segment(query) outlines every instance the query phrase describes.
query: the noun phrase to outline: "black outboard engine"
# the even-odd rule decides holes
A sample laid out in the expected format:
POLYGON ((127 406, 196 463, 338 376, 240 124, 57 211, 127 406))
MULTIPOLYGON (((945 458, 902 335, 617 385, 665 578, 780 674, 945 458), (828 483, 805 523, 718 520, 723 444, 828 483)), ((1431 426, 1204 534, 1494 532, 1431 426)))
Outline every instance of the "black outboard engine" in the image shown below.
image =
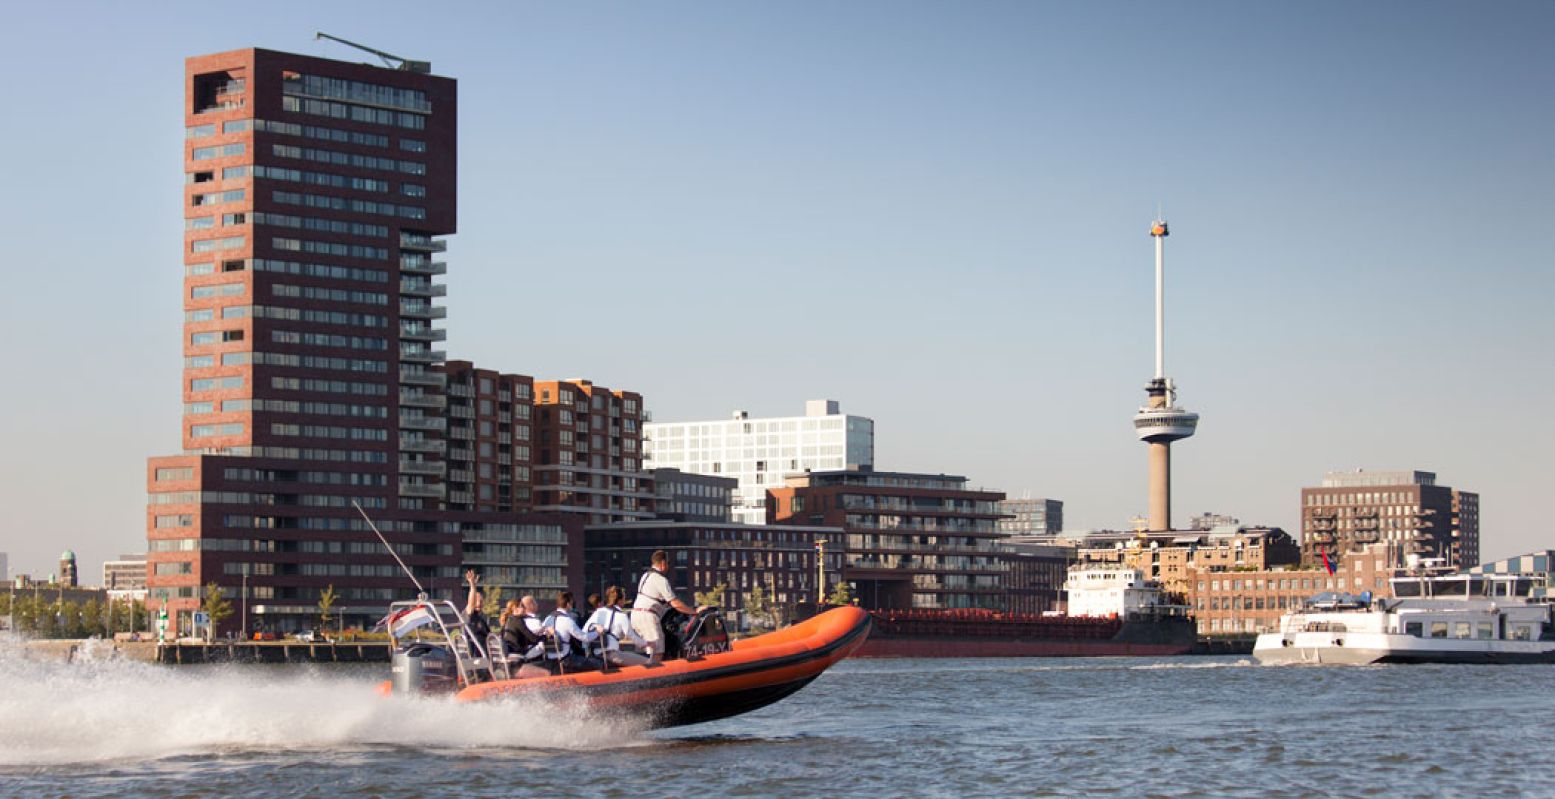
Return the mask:
POLYGON ((715 607, 690 617, 673 609, 666 612, 662 622, 665 639, 665 659, 684 658, 695 661, 705 655, 729 651, 730 645, 728 635, 720 609, 715 607))
POLYGON ((393 693, 407 695, 427 693, 450 692, 458 688, 458 669, 456 657, 447 647, 424 642, 406 642, 393 653, 391 668, 393 693))

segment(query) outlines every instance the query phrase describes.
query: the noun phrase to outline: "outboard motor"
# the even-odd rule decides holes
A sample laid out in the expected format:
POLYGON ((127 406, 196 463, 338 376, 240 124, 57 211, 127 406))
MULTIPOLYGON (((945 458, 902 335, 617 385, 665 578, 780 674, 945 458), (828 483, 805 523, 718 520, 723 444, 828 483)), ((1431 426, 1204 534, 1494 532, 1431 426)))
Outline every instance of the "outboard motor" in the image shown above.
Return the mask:
POLYGON ((423 642, 411 642, 402 646, 393 654, 391 668, 393 693, 405 695, 413 695, 454 690, 458 686, 456 657, 447 648, 423 642))

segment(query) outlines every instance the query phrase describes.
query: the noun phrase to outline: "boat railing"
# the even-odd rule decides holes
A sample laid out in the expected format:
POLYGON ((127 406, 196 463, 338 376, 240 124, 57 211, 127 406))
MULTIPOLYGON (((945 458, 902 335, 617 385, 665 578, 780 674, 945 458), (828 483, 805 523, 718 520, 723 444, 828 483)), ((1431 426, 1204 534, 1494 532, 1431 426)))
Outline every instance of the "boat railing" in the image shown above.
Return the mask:
MULTIPOLYGON (((479 669, 489 667, 485 658, 481 657, 478 645, 472 653, 467 644, 467 621, 458 607, 448 600, 418 599, 391 603, 389 610, 389 619, 401 611, 412 610, 423 605, 431 610, 436 637, 440 638, 454 658, 461 681, 466 685, 479 681, 479 669)), ((392 648, 397 649, 403 639, 394 635, 391 624, 389 631, 392 648)), ((414 630, 414 635, 404 637, 411 640, 422 640, 425 628, 419 627, 414 630)))

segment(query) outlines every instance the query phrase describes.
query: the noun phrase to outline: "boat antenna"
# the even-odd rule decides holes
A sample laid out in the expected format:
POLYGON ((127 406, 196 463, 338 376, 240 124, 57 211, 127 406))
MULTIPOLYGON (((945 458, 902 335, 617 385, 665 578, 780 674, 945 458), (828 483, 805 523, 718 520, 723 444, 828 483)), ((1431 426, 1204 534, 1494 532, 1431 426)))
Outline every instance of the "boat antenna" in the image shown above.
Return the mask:
POLYGON ((396 552, 357 501, 353 499, 351 503, 358 511, 392 556, 418 590, 419 595, 423 598, 427 596, 427 592, 396 552))

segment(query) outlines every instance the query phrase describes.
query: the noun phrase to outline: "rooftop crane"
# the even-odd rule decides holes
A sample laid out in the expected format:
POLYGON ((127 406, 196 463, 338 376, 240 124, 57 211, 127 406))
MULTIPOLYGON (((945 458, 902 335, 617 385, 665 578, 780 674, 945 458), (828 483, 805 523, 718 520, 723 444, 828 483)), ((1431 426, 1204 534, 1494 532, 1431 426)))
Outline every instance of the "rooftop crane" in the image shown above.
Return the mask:
POLYGON ((322 32, 316 32, 315 39, 328 39, 358 49, 377 56, 383 61, 386 66, 403 71, 425 74, 430 74, 431 70, 430 62, 410 60, 373 48, 322 32))

